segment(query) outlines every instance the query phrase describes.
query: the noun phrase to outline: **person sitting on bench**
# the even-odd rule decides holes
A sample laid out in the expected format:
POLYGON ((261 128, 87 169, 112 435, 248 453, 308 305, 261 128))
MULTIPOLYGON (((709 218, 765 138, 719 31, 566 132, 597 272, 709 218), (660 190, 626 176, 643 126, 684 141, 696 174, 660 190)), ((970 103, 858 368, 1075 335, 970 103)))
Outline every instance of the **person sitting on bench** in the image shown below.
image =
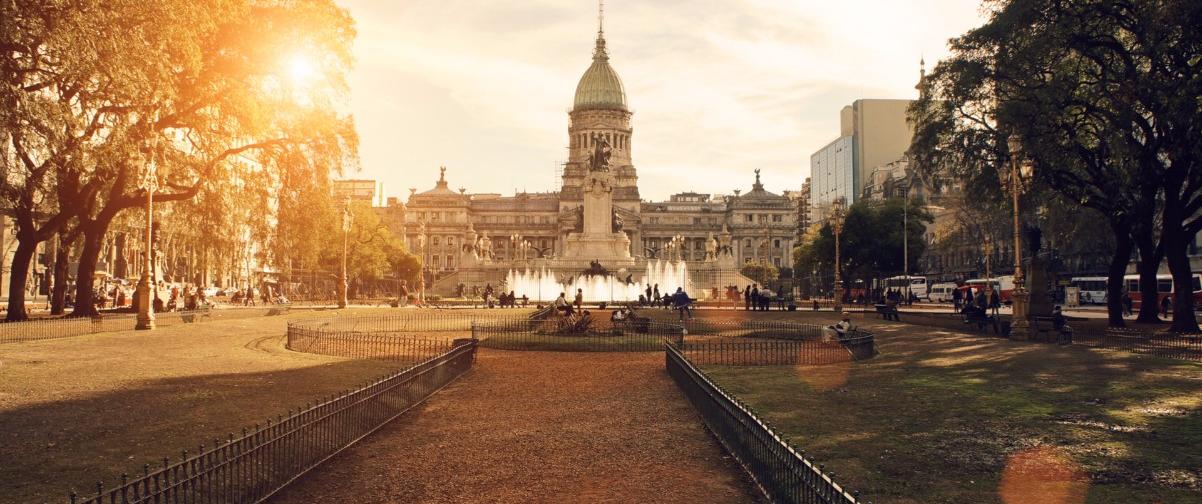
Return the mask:
POLYGON ((823 328, 823 341, 829 342, 835 339, 842 340, 846 338, 848 333, 853 329, 850 321, 850 317, 848 314, 844 313, 840 322, 836 323, 835 325, 829 326, 823 328))

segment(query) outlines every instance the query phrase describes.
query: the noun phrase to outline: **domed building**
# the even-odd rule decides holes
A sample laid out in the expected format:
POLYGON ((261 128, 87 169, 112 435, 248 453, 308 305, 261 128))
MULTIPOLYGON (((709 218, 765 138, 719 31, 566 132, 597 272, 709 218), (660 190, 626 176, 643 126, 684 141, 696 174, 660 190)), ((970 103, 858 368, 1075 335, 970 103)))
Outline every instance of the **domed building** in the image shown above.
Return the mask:
POLYGON ((797 205, 787 197, 766 191, 760 182, 758 169, 750 192, 734 190, 732 195, 713 195, 688 192, 673 195, 668 202, 649 202, 641 200, 637 171, 632 160, 632 114, 623 82, 611 63, 603 26, 598 28, 591 62, 578 81, 568 119, 568 159, 563 166, 560 190, 546 193, 519 193, 513 196, 450 190, 445 170, 432 189, 422 192, 412 188, 406 211, 406 237, 411 250, 418 251, 418 233, 426 231, 426 263, 439 272, 433 291, 444 294, 452 292, 457 285, 498 284, 510 268, 551 267, 563 256, 568 236, 580 230, 584 203, 583 183, 589 175, 593 155, 599 148, 608 154, 607 173, 613 177, 612 198, 614 229, 630 239, 630 255, 643 263, 671 254, 688 264, 694 281, 696 289, 708 291, 713 287, 748 283, 737 271, 739 265, 756 261, 787 267, 796 235, 797 205))

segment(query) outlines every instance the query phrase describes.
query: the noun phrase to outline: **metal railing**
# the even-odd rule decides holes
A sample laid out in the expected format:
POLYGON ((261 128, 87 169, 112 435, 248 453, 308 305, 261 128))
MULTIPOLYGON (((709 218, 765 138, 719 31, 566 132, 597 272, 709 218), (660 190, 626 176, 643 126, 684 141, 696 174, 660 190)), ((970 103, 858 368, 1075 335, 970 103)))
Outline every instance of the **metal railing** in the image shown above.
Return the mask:
POLYGON ((797 451, 765 421, 756 416, 752 409, 721 389, 672 345, 668 345, 665 350, 667 371, 701 415, 704 423, 722 445, 740 464, 765 496, 772 502, 789 503, 858 504, 858 494, 849 492, 834 481, 834 474, 825 472, 822 465, 813 462, 797 451))
POLYGON ((159 467, 143 466, 142 474, 133 479, 123 474, 118 484, 109 488, 97 482, 94 494, 87 496, 70 493, 70 502, 94 504, 184 502, 227 503, 262 502, 305 473, 412 408, 468 370, 475 360, 476 341, 465 340, 447 352, 352 391, 321 400, 300 410, 242 431, 242 436, 229 435, 225 441, 214 440, 211 446, 200 446, 195 453, 184 452, 175 463, 165 458, 159 467))
POLYGON ((828 340, 797 340, 783 339, 777 340, 729 338, 696 341, 687 339, 676 350, 695 364, 706 365, 762 366, 769 365, 818 365, 842 363, 873 358, 875 354, 875 339, 871 333, 855 331, 846 338, 828 340))
POLYGON ((797 340, 812 340, 821 339, 823 334, 823 327, 819 325, 777 321, 749 320, 728 320, 697 318, 692 318, 681 322, 688 336, 715 336, 778 339, 797 340))
MULTIPOLYGON (((135 328, 137 314, 122 313, 120 314, 105 314, 95 317, 62 317, 13 322, 0 322, 0 343, 22 342, 62 338, 107 332, 131 330, 135 328)), ((160 312, 155 314, 157 326, 164 327, 188 323, 282 315, 289 311, 289 305, 272 305, 259 307, 160 312)))
POLYGON ((1099 330, 1092 328, 1073 328, 1071 344, 1122 351, 1168 358, 1195 361, 1202 361, 1202 335, 1196 334, 1191 335, 1170 333, 1154 333, 1128 328, 1107 328, 1099 330))
POLYGON ((508 320, 491 320, 476 322, 472 329, 472 337, 479 340, 482 347, 509 350, 580 351, 598 352, 642 352, 662 350, 666 341, 681 343, 684 339, 679 325, 640 319, 616 322, 605 319, 585 322, 578 317, 552 315, 541 319, 528 318, 520 321, 508 320))

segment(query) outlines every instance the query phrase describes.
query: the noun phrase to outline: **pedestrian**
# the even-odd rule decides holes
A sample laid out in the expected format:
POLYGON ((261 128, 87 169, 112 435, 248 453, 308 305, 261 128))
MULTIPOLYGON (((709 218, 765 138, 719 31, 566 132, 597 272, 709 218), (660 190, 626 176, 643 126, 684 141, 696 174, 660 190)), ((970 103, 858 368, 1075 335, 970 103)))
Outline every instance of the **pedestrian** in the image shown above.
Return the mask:
POLYGON ((958 312, 960 311, 961 303, 963 297, 963 293, 962 289, 958 285, 953 289, 952 296, 954 311, 958 312))
POLYGON ((975 302, 976 306, 982 310, 987 310, 988 306, 988 300, 984 292, 984 289, 978 289, 976 295, 975 302))
POLYGON ((1171 295, 1166 295, 1162 300, 1160 304, 1160 311, 1162 317, 1168 317, 1169 313, 1172 308, 1172 304, 1171 295))
POLYGON ((647 284, 645 291, 645 297, 640 301, 640 305, 645 305, 649 302, 654 299, 652 296, 652 288, 651 284, 647 284))
POLYGON ((758 310, 760 302, 760 291, 757 284, 752 284, 751 294, 752 304, 753 307, 758 310))
POLYGON ((583 300, 583 296, 582 289, 578 288, 575 297, 574 303, 576 311, 582 311, 583 300))
POLYGON ((1001 305, 1001 302, 998 289, 994 288, 995 289, 991 289, 990 302, 990 306, 995 310, 999 309, 1001 305))
POLYGON ((661 298, 657 282, 653 288, 653 294, 651 298, 653 306, 654 306, 660 302, 661 298))
POLYGON ((687 293, 684 292, 682 287, 678 287, 675 293, 672 295, 671 300, 672 305, 679 313, 679 319, 683 321, 687 315, 690 320, 693 316, 690 308, 691 300, 687 293))
POLYGON ((398 302, 398 306, 405 306, 408 304, 409 292, 406 280, 402 280, 399 287, 398 302))
POLYGON ((743 296, 745 304, 745 310, 750 311, 752 303, 751 290, 751 286, 747 284, 743 292, 743 296))
POLYGON ((1122 304, 1125 316, 1129 316, 1133 315, 1133 301, 1128 291, 1124 290, 1122 298, 1122 304))

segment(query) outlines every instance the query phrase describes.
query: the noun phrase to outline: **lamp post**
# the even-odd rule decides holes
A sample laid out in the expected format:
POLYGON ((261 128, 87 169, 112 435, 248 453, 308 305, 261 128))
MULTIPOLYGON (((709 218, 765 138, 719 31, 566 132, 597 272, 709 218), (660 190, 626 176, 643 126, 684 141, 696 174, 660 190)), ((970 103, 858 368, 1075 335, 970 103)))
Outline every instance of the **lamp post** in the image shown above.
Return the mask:
POLYGON ((348 240, 352 219, 350 211, 350 201, 349 197, 344 200, 342 219, 342 229, 343 233, 342 254, 338 284, 338 299, 337 304, 338 308, 345 308, 348 304, 348 281, 347 268, 348 240))
POLYGON ((151 275, 153 264, 153 196, 158 187, 157 171, 153 156, 153 151, 148 143, 143 147, 148 158, 138 187, 146 192, 146 206, 145 261, 143 271, 135 293, 138 304, 138 311, 135 328, 139 330, 153 330, 155 326, 155 314, 152 306, 153 300, 152 292, 154 288, 154 280, 151 275))
POLYGON ((1028 312, 1029 308, 1029 293, 1025 286, 1025 279, 1022 269, 1022 247, 1020 229, 1020 196, 1026 190, 1025 183, 1032 177, 1034 166, 1029 162, 1022 159, 1022 139, 1013 133, 1007 140, 1011 164, 1008 177, 1002 174, 999 178, 1009 178, 1001 181, 1011 194, 1013 207, 1014 274, 1014 288, 1012 292, 1012 313, 1011 338, 1022 340, 1029 338, 1028 312))
POLYGON ((419 231, 417 238, 418 241, 419 255, 422 261, 418 296, 420 305, 425 307, 425 293, 427 269, 426 244, 427 238, 426 221, 423 219, 420 224, 419 231))
POLYGON ((830 217, 830 221, 835 238, 835 266, 834 270, 835 276, 834 280, 835 284, 834 289, 834 310, 839 313, 842 309, 843 287, 841 281, 840 237, 846 215, 845 211, 846 200, 842 197, 838 197, 833 203, 830 217))
POLYGON ((985 234, 983 246, 985 272, 986 288, 986 297, 991 306, 995 311, 995 316, 997 315, 996 310, 999 309, 995 306, 992 306, 992 300, 993 284, 991 274, 991 258, 993 251, 993 244, 990 236, 985 234))
POLYGON ((907 179, 904 189, 903 216, 903 274, 906 284, 906 295, 905 304, 909 306, 912 295, 911 286, 911 282, 909 274, 908 251, 908 209, 909 203, 910 181, 907 179))

